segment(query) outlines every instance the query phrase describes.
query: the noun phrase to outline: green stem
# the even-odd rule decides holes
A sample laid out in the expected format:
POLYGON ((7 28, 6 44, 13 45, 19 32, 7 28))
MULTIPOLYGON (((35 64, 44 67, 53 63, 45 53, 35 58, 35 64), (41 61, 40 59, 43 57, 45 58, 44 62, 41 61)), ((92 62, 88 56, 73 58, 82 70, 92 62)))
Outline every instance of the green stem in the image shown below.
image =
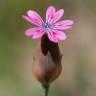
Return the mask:
POLYGON ((44 86, 43 84, 43 87, 45 91, 45 95, 43 96, 48 96, 49 90, 50 85, 45 84, 44 86))

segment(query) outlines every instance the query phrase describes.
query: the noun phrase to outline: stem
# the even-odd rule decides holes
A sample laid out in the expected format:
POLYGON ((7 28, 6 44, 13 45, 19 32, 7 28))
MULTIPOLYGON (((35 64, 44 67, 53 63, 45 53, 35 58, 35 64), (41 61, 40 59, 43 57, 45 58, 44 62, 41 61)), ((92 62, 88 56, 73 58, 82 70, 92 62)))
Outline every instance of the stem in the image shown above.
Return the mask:
POLYGON ((49 90, 49 86, 45 88, 45 96, 48 96, 49 90))
POLYGON ((50 85, 45 84, 44 86, 43 84, 43 87, 45 91, 45 95, 43 96, 48 96, 49 90, 50 85))

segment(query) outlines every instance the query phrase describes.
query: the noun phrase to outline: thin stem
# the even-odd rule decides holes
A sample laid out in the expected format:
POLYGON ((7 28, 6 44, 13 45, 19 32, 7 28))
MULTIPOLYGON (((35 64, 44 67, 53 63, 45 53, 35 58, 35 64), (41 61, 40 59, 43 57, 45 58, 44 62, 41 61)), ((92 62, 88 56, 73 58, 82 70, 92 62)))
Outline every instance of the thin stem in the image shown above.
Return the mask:
POLYGON ((45 88, 45 96, 48 96, 49 90, 49 86, 45 88))
POLYGON ((43 96, 48 96, 49 90, 50 85, 45 84, 44 86, 43 84, 43 87, 45 91, 45 95, 43 96))

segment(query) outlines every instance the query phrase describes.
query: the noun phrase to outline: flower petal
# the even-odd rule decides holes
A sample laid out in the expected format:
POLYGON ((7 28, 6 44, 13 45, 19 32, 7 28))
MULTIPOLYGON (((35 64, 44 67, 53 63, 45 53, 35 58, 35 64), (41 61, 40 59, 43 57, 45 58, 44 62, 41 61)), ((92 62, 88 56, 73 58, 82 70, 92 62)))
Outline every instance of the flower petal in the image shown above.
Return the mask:
POLYGON ((27 14, 32 21, 33 23, 34 24, 38 26, 42 25, 43 21, 39 14, 36 12, 32 10, 29 10, 27 13, 27 14))
POLYGON ((67 37, 65 33, 61 31, 55 30, 53 30, 54 33, 56 37, 60 40, 65 40, 67 37))
POLYGON ((39 29, 35 31, 32 37, 32 39, 37 39, 41 37, 45 34, 44 30, 41 28, 39 28, 39 29))
POLYGON ((49 6, 47 9, 46 14, 46 22, 50 22, 53 17, 55 13, 55 8, 53 6, 49 6))
POLYGON ((27 21, 32 24, 38 25, 36 24, 38 23, 34 23, 32 19, 27 16, 23 16, 25 15, 21 16, 27 21))
POLYGON ((35 39, 43 36, 44 32, 44 30, 42 28, 38 27, 34 28, 30 28, 25 31, 25 35, 28 36, 32 36, 33 39, 35 39))
POLYGON ((71 28, 73 23, 74 23, 73 20, 62 20, 64 21, 57 22, 54 27, 54 29, 57 29, 62 30, 71 28))
POLYGON ((26 30, 25 33, 26 36, 32 36, 34 31, 34 28, 30 28, 26 30))
POLYGON ((59 10, 55 13, 53 18, 51 19, 51 23, 55 23, 57 21, 63 16, 64 12, 64 11, 65 10, 61 9, 59 10))
POLYGON ((49 40, 55 43, 59 42, 58 41, 58 39, 52 31, 51 31, 47 33, 48 35, 49 40))

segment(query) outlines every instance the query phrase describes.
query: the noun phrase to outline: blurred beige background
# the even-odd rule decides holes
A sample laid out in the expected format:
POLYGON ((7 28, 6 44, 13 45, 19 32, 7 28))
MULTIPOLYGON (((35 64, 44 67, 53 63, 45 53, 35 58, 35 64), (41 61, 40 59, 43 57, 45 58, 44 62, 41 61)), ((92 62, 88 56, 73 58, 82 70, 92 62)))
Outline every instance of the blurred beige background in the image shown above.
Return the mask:
POLYGON ((62 8, 66 9, 65 10, 65 14, 63 18, 61 19, 70 19, 74 20, 75 23, 72 29, 65 31, 68 37, 67 40, 64 41, 59 44, 60 46, 61 51, 63 54, 63 58, 62 63, 63 67, 63 71, 61 75, 52 85, 50 91, 49 96, 96 96, 96 0, 20 0, 0 0, 0 96, 42 96, 44 95, 43 90, 40 84, 35 78, 32 74, 32 58, 36 50, 35 49, 38 44, 39 40, 34 41, 30 38, 28 38, 24 35, 24 31, 32 25, 31 25, 27 23, 23 20, 22 15, 26 14, 27 9, 31 9, 35 10, 40 13, 40 14, 44 19, 45 15, 45 12, 48 6, 51 5, 55 6, 57 9, 62 8))

